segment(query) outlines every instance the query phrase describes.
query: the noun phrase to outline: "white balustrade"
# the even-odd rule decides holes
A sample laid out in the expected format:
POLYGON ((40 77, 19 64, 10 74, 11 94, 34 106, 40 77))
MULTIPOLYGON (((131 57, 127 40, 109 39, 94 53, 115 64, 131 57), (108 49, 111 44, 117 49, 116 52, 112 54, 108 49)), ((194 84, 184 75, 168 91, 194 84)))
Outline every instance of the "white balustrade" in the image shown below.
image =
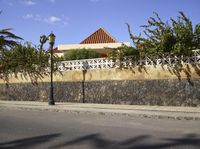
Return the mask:
POLYGON ((79 60, 66 61, 62 61, 58 67, 59 70, 62 71, 68 71, 83 70, 87 69, 91 70, 102 69, 109 69, 119 67, 120 63, 121 63, 122 66, 127 68, 141 65, 146 66, 154 66, 167 65, 172 66, 178 63, 184 64, 193 64, 195 63, 200 64, 200 50, 193 50, 194 55, 190 57, 184 56, 179 57, 175 56, 167 56, 162 58, 158 58, 152 59, 148 57, 144 58, 146 59, 135 60, 135 58, 130 56, 125 58, 124 60, 120 62, 118 61, 114 62, 113 60, 106 58, 87 59, 79 60))

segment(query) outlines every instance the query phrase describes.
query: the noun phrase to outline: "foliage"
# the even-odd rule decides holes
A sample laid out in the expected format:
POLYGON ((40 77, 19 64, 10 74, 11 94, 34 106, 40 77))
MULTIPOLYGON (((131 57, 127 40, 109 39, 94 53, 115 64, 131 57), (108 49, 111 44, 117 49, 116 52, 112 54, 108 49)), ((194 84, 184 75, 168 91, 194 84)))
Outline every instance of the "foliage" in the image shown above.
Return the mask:
MULTIPOLYGON (((18 36, 13 33, 12 33, 10 28, 5 28, 7 29, 1 29, 0 32, 0 60, 1 60, 3 53, 10 49, 11 48, 17 45, 18 45, 18 41, 16 40, 22 40, 22 38, 18 36)), ((1 64, 0 67, 1 69, 1 64)))
POLYGON ((176 21, 172 19, 171 20, 173 24, 174 33, 176 38, 176 43, 174 45, 175 49, 174 50, 174 54, 179 55, 183 54, 184 55, 190 55, 192 51, 191 50, 198 48, 195 46, 194 35, 192 23, 189 18, 186 17, 183 12, 180 12, 180 16, 178 16, 178 20, 176 21))
POLYGON ((8 81, 9 74, 15 74, 16 77, 18 73, 19 73, 25 76, 29 76, 33 81, 37 81, 37 79, 42 77, 45 73, 46 75, 46 68, 48 67, 49 63, 48 64, 49 56, 44 50, 39 50, 35 47, 30 44, 31 43, 27 43, 24 45, 20 45, 22 44, 17 45, 9 50, 5 51, 2 56, 2 58, 0 61, 0 66, 2 66, 0 70, 1 77, 7 81, 8 81))
POLYGON ((195 48, 200 49, 200 24, 199 24, 195 26, 194 35, 194 40, 193 38, 194 42, 194 47, 197 47, 195 48))
POLYGON ((100 56, 100 54, 95 51, 94 51, 90 49, 73 49, 64 53, 64 59, 67 60, 75 60, 86 59, 95 58, 99 58, 100 56))
POLYGON ((183 12, 179 12, 179 16, 178 16, 177 20, 175 20, 171 18, 170 21, 164 22, 161 19, 158 14, 154 12, 156 18, 152 17, 151 16, 148 20, 148 24, 140 27, 144 28, 144 33, 146 37, 141 37, 141 33, 139 36, 134 36, 131 32, 131 30, 129 24, 127 24, 130 37, 131 38, 136 49, 138 49, 141 57, 144 57, 145 55, 152 56, 160 56, 164 54, 183 55, 191 55, 193 49, 197 49, 200 48, 200 24, 197 24, 194 29, 191 21, 188 17, 187 18, 183 12))
POLYGON ((118 61, 119 62, 119 66, 121 69, 122 65, 122 61, 123 61, 125 57, 130 56, 134 56, 135 59, 138 59, 139 57, 139 51, 135 48, 128 46, 125 45, 125 44, 121 44, 123 45, 115 49, 112 49, 112 51, 108 53, 108 58, 113 60, 114 62, 118 61))
POLYGON ((1 29, 0 32, 0 78, 3 78, 7 80, 8 76, 9 73, 11 68, 12 68, 9 63, 9 62, 12 61, 11 57, 12 59, 11 53, 12 53, 10 49, 18 45, 19 44, 18 40, 22 40, 22 38, 18 36, 11 32, 12 29, 8 28, 4 29, 1 29))
POLYGON ((123 60, 125 56, 133 56, 138 57, 139 55, 139 51, 135 48, 128 46, 125 45, 125 44, 121 44, 123 45, 115 49, 112 49, 112 51, 108 53, 108 58, 109 58, 115 61, 118 60, 122 61, 123 60))
POLYGON ((8 48, 8 47, 10 48, 17 45, 18 44, 17 40, 22 40, 22 38, 18 36, 11 32, 12 29, 8 28, 4 29, 1 29, 0 32, 0 48, 2 51, 2 48, 8 48))
POLYGON ((46 35, 42 35, 41 37, 40 35, 40 49, 43 49, 43 45, 47 42, 48 38, 46 35))
MULTIPOLYGON (((28 42, 23 45, 18 42, 18 40, 22 40, 22 38, 12 33, 10 28, 6 28, 8 29, 1 29, 0 32, 0 78, 3 79, 8 82, 9 80, 9 75, 15 74, 16 78, 19 73, 25 77, 28 76, 32 81, 33 82, 37 82, 38 79, 43 77, 44 75, 48 75, 47 73, 47 69, 49 66, 49 57, 50 59, 49 51, 45 51, 42 46, 47 42, 48 38, 47 36, 43 35, 40 38, 40 44, 41 42, 39 49, 35 46, 34 46, 29 43, 28 42)), ((55 66, 54 69, 54 73, 57 69, 58 64, 61 60, 61 59, 55 56, 53 58, 55 66)))

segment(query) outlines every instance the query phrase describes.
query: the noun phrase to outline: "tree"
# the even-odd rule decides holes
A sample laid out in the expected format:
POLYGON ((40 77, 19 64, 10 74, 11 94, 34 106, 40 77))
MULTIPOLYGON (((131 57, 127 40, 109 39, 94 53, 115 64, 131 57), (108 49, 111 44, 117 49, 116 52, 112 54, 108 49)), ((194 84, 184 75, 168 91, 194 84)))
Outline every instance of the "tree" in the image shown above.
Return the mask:
POLYGON ((144 28, 144 33, 146 37, 141 37, 141 33, 139 36, 134 36, 131 32, 129 24, 127 24, 128 30, 130 37, 131 38, 136 49, 138 49, 141 57, 145 56, 161 56, 164 54, 171 54, 179 56, 180 55, 191 55, 193 49, 195 49, 199 48, 200 43, 200 24, 197 24, 194 29, 191 21, 188 17, 187 18, 183 12, 179 12, 179 14, 177 20, 171 18, 170 21, 164 22, 162 20, 156 12, 154 12, 155 16, 156 17, 150 17, 148 20, 147 25, 143 25, 140 27, 144 28))
POLYGON ((193 28, 191 20, 187 17, 185 15, 183 12, 179 12, 180 15, 179 15, 177 20, 171 19, 173 27, 174 32, 176 39, 174 54, 179 55, 191 55, 193 50, 198 48, 199 41, 195 39, 195 35, 198 39, 198 36, 200 36, 200 32, 198 32, 198 28, 199 24, 195 26, 195 31, 193 28))
MULTIPOLYGON (((43 76, 48 75, 47 69, 49 66, 49 59, 50 55, 48 50, 46 51, 43 47, 43 46, 49 38, 43 34, 40 38, 40 44, 39 48, 27 42, 23 45, 16 41, 23 38, 17 36, 9 31, 12 29, 2 29, 4 30, 0 30, 0 78, 5 80, 5 81, 9 82, 9 75, 15 74, 16 78, 19 73, 25 77, 28 76, 31 80, 33 83, 42 78, 43 76)), ((61 59, 55 56, 54 57, 54 72, 56 72, 58 64, 61 60, 61 59)))
POLYGON ((18 45, 17 39, 18 40, 22 40, 22 38, 18 36, 11 32, 12 29, 11 28, 7 28, 5 29, 1 29, 0 32, 0 50, 7 48, 10 48, 14 46, 18 45))
POLYGON ((8 28, 4 29, 1 29, 0 32, 0 78, 4 78, 5 79, 6 77, 6 81, 8 79, 9 69, 4 69, 6 68, 10 68, 9 64, 7 63, 13 60, 11 59, 10 61, 11 53, 10 49, 19 44, 18 40, 22 40, 22 38, 18 36, 11 32, 12 29, 8 28))
POLYGON ((194 42, 194 47, 197 47, 195 48, 200 49, 200 24, 198 24, 195 26, 194 35, 194 40, 193 38, 194 42))
POLYGON ((42 35, 41 37, 40 35, 40 50, 44 49, 43 48, 43 45, 47 42, 48 38, 46 35, 42 35))
POLYGON ((8 81, 9 75, 11 74, 15 74, 16 77, 19 73, 26 77, 27 76, 29 76, 32 81, 33 82, 37 82, 37 80, 47 74, 46 69, 48 67, 49 63, 48 64, 49 55, 43 50, 39 50, 35 47, 33 46, 29 43, 25 43, 25 45, 19 44, 9 50, 5 51, 3 54, 3 56, 0 62, 0 64, 2 67, 1 71, 0 72, 1 76, 4 80, 8 81))

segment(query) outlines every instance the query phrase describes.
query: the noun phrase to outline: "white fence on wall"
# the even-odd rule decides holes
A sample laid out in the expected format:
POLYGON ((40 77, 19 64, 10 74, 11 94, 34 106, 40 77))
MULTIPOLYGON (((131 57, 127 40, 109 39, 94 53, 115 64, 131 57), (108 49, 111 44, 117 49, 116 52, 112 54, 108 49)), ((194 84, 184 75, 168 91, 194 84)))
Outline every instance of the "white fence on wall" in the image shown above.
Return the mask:
POLYGON ((193 50, 193 54, 191 57, 181 56, 180 57, 174 56, 168 56, 161 58, 149 59, 151 58, 146 57, 145 59, 135 60, 134 61, 134 57, 127 57, 122 61, 121 62, 119 61, 114 62, 113 60, 106 58, 87 59, 81 60, 66 61, 62 61, 58 68, 61 71, 78 71, 87 69, 88 70, 107 69, 116 68, 120 66, 120 65, 126 68, 138 66, 156 66, 167 65, 172 66, 178 63, 187 64, 200 64, 200 50, 193 50))

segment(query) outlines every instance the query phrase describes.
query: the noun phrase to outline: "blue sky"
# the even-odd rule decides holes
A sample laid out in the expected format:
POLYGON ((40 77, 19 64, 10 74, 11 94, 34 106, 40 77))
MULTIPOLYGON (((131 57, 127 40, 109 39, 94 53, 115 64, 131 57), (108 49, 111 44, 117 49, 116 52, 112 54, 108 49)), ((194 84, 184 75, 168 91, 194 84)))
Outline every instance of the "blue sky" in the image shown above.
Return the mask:
POLYGON ((0 29, 5 28, 13 28, 14 33, 22 37, 25 41, 29 41, 37 45, 39 44, 39 37, 44 34, 47 35, 52 31, 56 36, 56 45, 61 44, 79 43, 88 36, 102 26, 114 37, 119 41, 123 42, 126 41, 131 42, 127 31, 126 22, 131 25, 133 33, 137 35, 142 32, 142 28, 139 26, 146 24, 148 18, 152 16, 154 11, 156 11, 164 21, 169 19, 171 17, 176 18, 179 11, 184 11, 187 16, 192 20, 193 24, 200 23, 200 0, 0 0, 0 10, 2 10, 0 17, 0 29))

